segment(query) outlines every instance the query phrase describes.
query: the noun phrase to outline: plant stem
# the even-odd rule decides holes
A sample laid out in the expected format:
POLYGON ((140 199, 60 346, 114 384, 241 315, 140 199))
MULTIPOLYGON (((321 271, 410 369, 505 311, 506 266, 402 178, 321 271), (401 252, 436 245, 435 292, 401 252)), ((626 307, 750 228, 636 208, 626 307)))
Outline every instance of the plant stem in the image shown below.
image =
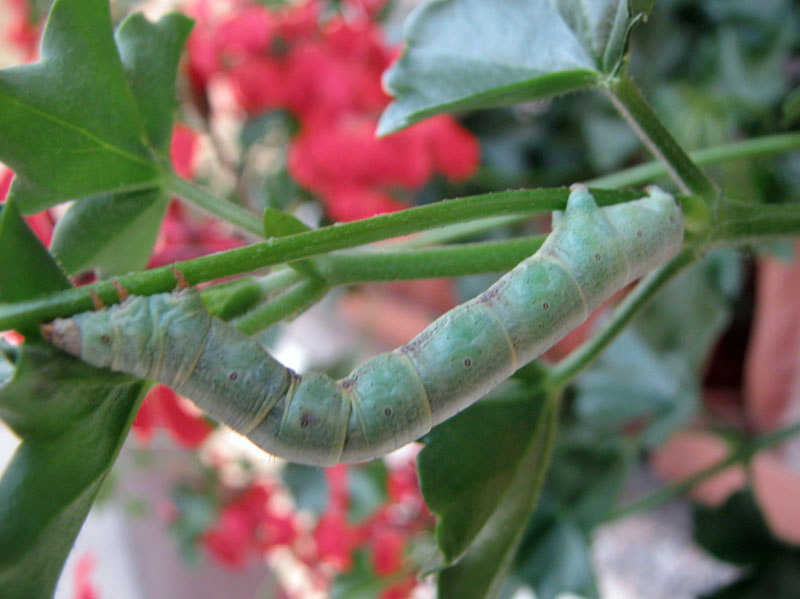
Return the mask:
POLYGON ((187 180, 172 172, 168 178, 168 191, 173 194, 209 213, 216 216, 237 227, 260 238, 264 237, 263 223, 261 217, 237 205, 222 199, 212 194, 204 188, 192 182, 187 180))
MULTIPOLYGON (((460 275, 507 270, 535 251, 541 243, 541 237, 423 250, 367 251, 330 255, 314 260, 328 285, 371 280, 390 280, 460 275)), ((107 305, 119 301, 111 281, 103 281, 28 301, 12 304, 0 304, 0 330, 5 330, 93 309, 92 292, 96 293, 107 305)), ((176 285, 175 274, 170 266, 119 277, 118 282, 134 295, 148 295, 174 289, 176 285)), ((176 264, 177 269, 192 283, 251 270, 248 266, 237 270, 220 270, 231 265, 224 262, 220 266, 217 260, 231 252, 225 252, 176 264)), ((275 289, 284 289, 302 275, 286 270, 269 276, 276 283, 275 289)), ((311 235, 314 231, 274 240, 276 245, 297 237, 311 235)), ((258 244, 232 252, 242 252, 270 244, 258 244)), ((307 255, 312 252, 300 245, 307 255)), ((251 259, 246 252, 244 258, 251 259)))
MULTIPOLYGON (((735 160, 785 152, 800 149, 800 133, 796 132, 764 136, 722 145, 713 146, 690 152, 689 157, 696 165, 701 166, 716 164, 735 160)), ((663 162, 653 161, 597 178, 587 182, 589 186, 610 189, 624 187, 635 187, 658 179, 668 174, 667 166, 663 162)))
POLYGON ((664 163, 669 173, 683 193, 692 193, 700 197, 709 205, 714 205, 720 194, 715 184, 689 157, 665 127, 631 79, 626 75, 622 75, 609 81, 606 90, 613 104, 626 119, 652 153, 664 163))
POLYGON ((784 204, 758 204, 736 201, 724 198, 718 210, 717 224, 712 234, 711 243, 722 245, 741 244, 750 241, 759 241, 770 240, 797 235, 800 228, 800 203, 784 204))
POLYGON ((302 312, 325 296, 329 289, 328 285, 317 279, 307 279, 279 295, 278 297, 250 311, 246 314, 231 321, 231 324, 246 334, 251 335, 266 329, 284 319, 293 317, 302 312))
POLYGON ((645 277, 625 298, 615 309, 597 333, 563 360, 552 367, 547 385, 554 389, 559 389, 568 383, 602 353, 602 352, 630 322, 656 293, 685 268, 700 258, 701 253, 693 249, 684 249, 668 263, 645 277))
POLYGON ((800 432, 800 421, 780 430, 755 438, 739 447, 729 455, 716 463, 692 475, 664 486, 626 505, 611 513, 603 522, 607 522, 629 516, 633 514, 654 509, 687 492, 702 482, 738 463, 748 461, 761 450, 780 444, 800 432))

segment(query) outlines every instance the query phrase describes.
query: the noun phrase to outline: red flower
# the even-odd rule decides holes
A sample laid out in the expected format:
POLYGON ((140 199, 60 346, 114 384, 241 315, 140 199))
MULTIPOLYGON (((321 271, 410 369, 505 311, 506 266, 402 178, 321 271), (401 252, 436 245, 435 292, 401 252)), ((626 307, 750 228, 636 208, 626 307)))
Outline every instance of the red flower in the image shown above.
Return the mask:
POLYGON ((274 489, 264 484, 257 483, 252 485, 222 509, 218 522, 202 536, 202 542, 212 555, 222 564, 232 568, 243 568, 252 556, 261 554, 274 546, 290 544, 298 533, 290 514, 279 514, 270 508, 270 500, 274 489))
POLYGON ((97 560, 93 554, 86 552, 78 560, 75 567, 73 582, 73 595, 74 599, 100 599, 99 593, 91 581, 91 575, 97 564, 97 560))
POLYGON ((40 33, 40 27, 31 21, 27 0, 9 0, 8 5, 10 16, 5 32, 9 41, 23 52, 26 60, 31 61, 35 59, 38 53, 38 48, 40 33))
POLYGON ((191 129, 181 124, 176 124, 173 129, 173 133, 171 141, 170 153, 174 170, 182 177, 188 179, 192 179, 194 175, 195 163, 198 141, 197 134, 191 129))
POLYGON ((147 395, 133 423, 133 430, 139 440, 143 443, 148 443, 152 437, 154 430, 159 424, 164 427, 176 443, 183 447, 194 448, 201 444, 212 430, 212 426, 198 412, 187 405, 188 400, 184 400, 168 387, 164 385, 156 385, 147 395))

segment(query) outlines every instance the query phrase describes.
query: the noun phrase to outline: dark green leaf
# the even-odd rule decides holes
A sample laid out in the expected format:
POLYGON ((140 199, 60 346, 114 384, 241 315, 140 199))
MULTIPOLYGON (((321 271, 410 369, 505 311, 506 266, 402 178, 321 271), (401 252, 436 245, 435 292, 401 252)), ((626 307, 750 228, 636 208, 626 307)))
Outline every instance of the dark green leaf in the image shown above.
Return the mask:
POLYGON ((69 281, 42 244, 21 217, 14 200, 10 200, 0 206, 0 302, 11 303, 30 299, 49 292, 59 291, 70 287, 69 281))
POLYGON ((789 552, 776 555, 771 561, 765 563, 759 568, 749 573, 730 585, 707 595, 703 595, 701 599, 796 599, 800 585, 800 552, 789 552))
POLYGON ((633 329, 622 333, 592 367, 578 378, 575 409, 582 424, 599 433, 614 434, 633 427, 642 428, 642 443, 651 447, 659 445, 671 431, 688 420, 695 411, 699 395, 699 387, 694 373, 690 371, 683 356, 674 353, 658 354, 633 329))
POLYGON ((10 193, 19 200, 21 211, 32 213, 65 200, 83 197, 102 192, 121 191, 160 186, 161 169, 146 141, 147 128, 138 108, 114 43, 107 0, 58 0, 53 6, 45 29, 39 62, 0 71, 0 158, 18 174, 10 193))
POLYGON ((579 593, 587 597, 598 597, 591 560, 589 538, 573 519, 553 518, 549 525, 539 531, 535 538, 530 540, 530 547, 524 549, 522 558, 516 565, 514 575, 535 589, 537 599, 553 599, 562 593, 570 592, 579 593))
POLYGON ((406 46, 402 57, 388 72, 385 80, 387 89, 396 99, 383 114, 379 127, 379 134, 390 133, 440 112, 491 107, 541 99, 593 86, 602 76, 603 57, 607 50, 616 58, 625 50, 629 21, 627 3, 623 0, 537 2, 465 0, 426 2, 410 16, 405 29, 406 46), (609 50, 610 25, 619 12, 622 31, 612 39, 614 47, 609 50))
POLYGON ((0 347, 0 351, 17 366, 14 376, 0 387, 0 414, 22 440, 0 483, 0 596, 30 599, 50 599, 65 559, 101 485, 105 479, 131 424, 143 394, 144 384, 130 377, 97 370, 61 353, 49 346, 28 344, 21 348, 0 347))
POLYGON ((387 484, 388 472, 383 460, 374 460, 364 465, 348 468, 347 475, 347 480, 349 496, 348 513, 348 521, 354 524, 358 524, 370 516, 382 505, 387 501, 387 484))
POLYGON ((289 463, 283 469, 281 475, 283 481, 290 491, 298 509, 309 510, 315 514, 320 515, 326 510, 329 496, 328 487, 323 469, 304 465, 289 463))
POLYGON ((693 515, 693 527, 695 540, 708 551, 719 558, 737 564, 749 564, 770 559, 780 548, 772 536, 752 494, 748 491, 741 491, 730 495, 723 505, 718 507, 696 506, 693 515), (730 525, 735 522, 735 526, 730 525))
POLYGON ((294 216, 283 211, 269 207, 264 211, 264 225, 265 237, 282 237, 311 230, 312 229, 294 216))
POLYGON ((540 485, 546 470, 556 422, 555 404, 541 393, 517 391, 513 396, 482 401, 434 429, 426 438, 426 443, 418 458, 422 492, 429 507, 439 518, 436 536, 446 564, 452 564, 439 572, 440 598, 458 597, 463 599, 494 596, 500 589, 524 530, 520 523, 527 519, 536 502, 540 485))

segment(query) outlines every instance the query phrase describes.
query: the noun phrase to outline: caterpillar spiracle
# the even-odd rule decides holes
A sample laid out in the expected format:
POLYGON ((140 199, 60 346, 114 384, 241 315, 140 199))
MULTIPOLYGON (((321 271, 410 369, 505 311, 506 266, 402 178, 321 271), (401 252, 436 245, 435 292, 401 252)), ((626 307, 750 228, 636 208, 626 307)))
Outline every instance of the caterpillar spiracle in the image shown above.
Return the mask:
POLYGON ((554 229, 539 249, 477 297, 448 311, 403 347, 375 356, 340 381, 316 372, 299 375, 276 361, 259 343, 209 313, 194 290, 127 298, 122 304, 53 321, 48 335, 55 345, 89 363, 160 381, 192 400, 208 414, 242 434, 268 452, 298 463, 322 465, 369 460, 417 439, 439 423, 461 411, 567 334, 613 293, 674 256, 683 240, 683 215, 672 196, 653 188, 645 198, 600 209, 585 186, 575 185, 564 212, 554 218, 554 229))

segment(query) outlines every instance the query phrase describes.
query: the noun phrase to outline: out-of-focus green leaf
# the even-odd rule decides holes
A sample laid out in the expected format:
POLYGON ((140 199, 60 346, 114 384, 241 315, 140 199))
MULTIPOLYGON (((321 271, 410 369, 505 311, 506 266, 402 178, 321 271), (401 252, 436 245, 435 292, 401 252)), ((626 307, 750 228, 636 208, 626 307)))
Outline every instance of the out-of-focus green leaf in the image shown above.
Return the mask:
POLYGON ((581 375, 577 381, 576 413, 582 422, 593 430, 609 434, 620 433, 629 427, 643 427, 642 442, 650 448, 661 443, 671 431, 688 420, 695 411, 699 395, 699 387, 694 373, 689 370, 682 356, 675 354, 661 354, 654 352, 635 331, 625 331, 598 360, 595 366, 581 375))
POLYGON ((425 446, 418 457, 421 488, 427 505, 439 518, 436 531, 437 541, 447 566, 439 572, 439 597, 445 599, 457 597, 461 599, 493 597, 499 592, 512 561, 524 529, 521 525, 535 506, 538 493, 548 462, 556 424, 556 403, 539 392, 510 391, 508 386, 490 399, 478 403, 436 428, 426 437, 425 446))
POLYGON ((308 510, 317 515, 321 515, 326 509, 329 496, 328 487, 323 469, 304 465, 289 463, 282 469, 281 478, 290 491, 298 509, 308 510))
POLYGON ((514 572, 516 577, 532 586, 535 590, 537 599, 553 599, 564 592, 575 592, 595 599, 598 595, 591 560, 589 538, 574 520, 553 518, 546 527, 539 531, 531 548, 520 552, 524 557, 516 564, 514 572))
POLYGON ((105 479, 132 422, 145 388, 145 384, 130 377, 97 370, 69 357, 46 345, 28 344, 21 348, 0 347, 0 351, 16 365, 15 375, 0 387, 0 415, 22 440, 0 482, 0 596, 33 599, 50 599, 65 559, 102 483, 105 479))
POLYGON ((147 129, 128 81, 113 38, 107 0, 58 0, 53 6, 44 32, 40 62, 0 71, 0 159, 18 174, 9 194, 19 199, 21 210, 26 213, 36 212, 63 201, 103 192, 122 191, 161 186, 161 169, 146 141, 147 129))
POLYGON ((703 599, 793 599, 800 587, 800 548, 786 545, 775 539, 771 534, 751 492, 746 490, 731 495, 723 505, 716 507, 696 506, 693 515, 694 538, 703 547, 718 558, 747 567, 740 578, 731 584, 704 596, 703 599))
POLYGON ((347 480, 349 496, 348 513, 348 521, 356 525, 371 515, 382 505, 387 501, 387 486, 388 472, 383 460, 374 460, 361 466, 348 468, 347 475, 347 480))

